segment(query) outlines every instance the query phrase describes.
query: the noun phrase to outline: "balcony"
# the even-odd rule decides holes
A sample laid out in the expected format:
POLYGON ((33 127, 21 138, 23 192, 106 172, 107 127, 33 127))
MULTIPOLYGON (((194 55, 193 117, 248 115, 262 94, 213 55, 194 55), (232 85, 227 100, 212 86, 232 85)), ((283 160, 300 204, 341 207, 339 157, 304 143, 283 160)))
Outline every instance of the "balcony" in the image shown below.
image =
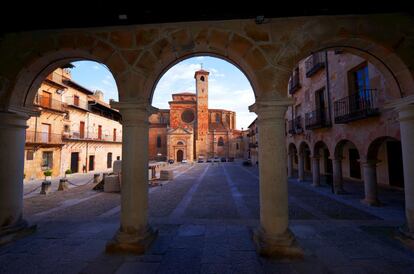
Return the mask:
POLYGON ((70 132, 64 132, 63 135, 63 139, 65 140, 78 141, 86 141, 107 142, 122 142, 122 136, 118 135, 103 134, 99 136, 98 134, 90 132, 88 133, 84 132, 84 133, 76 131, 72 131, 70 132))
POLYGON ((71 106, 84 110, 89 111, 88 101, 80 100, 79 97, 73 96, 69 96, 65 98, 67 105, 71 106))
POLYGON ((332 126, 329 117, 329 111, 326 107, 321 109, 317 109, 311 112, 306 113, 305 116, 305 128, 308 130, 316 129, 321 128, 328 127, 332 126))
POLYGON ((52 99, 49 97, 38 95, 35 99, 34 104, 43 108, 60 112, 66 112, 64 103, 58 100, 52 99))
POLYGON ((296 91, 301 88, 299 77, 299 73, 293 73, 291 77, 289 82, 288 85, 289 94, 293 94, 296 91))
POLYGON ((26 131, 26 144, 40 144, 57 145, 61 145, 63 144, 62 139, 62 135, 48 132, 28 131, 26 131))
POLYGON ((302 121, 302 117, 301 116, 297 116, 292 120, 289 121, 288 133, 291 134, 298 134, 303 133, 302 121))
POLYGON ((306 72, 306 77, 310 77, 313 75, 322 68, 326 67, 325 66, 325 57, 324 52, 313 53, 305 62, 306 72))
POLYGON ((374 116, 378 116, 380 114, 378 106, 377 98, 378 92, 376 89, 364 89, 358 93, 345 97, 334 102, 334 115, 335 123, 339 124, 344 123, 348 123, 353 121, 362 119, 374 116))

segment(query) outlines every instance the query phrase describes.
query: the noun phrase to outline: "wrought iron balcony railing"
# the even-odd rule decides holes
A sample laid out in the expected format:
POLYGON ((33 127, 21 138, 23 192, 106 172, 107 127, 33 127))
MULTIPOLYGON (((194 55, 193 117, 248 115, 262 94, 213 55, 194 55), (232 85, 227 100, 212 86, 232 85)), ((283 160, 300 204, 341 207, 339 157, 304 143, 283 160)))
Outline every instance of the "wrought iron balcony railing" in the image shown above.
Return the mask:
POLYGON ((316 52, 318 53, 314 53, 305 61, 306 73, 306 77, 310 77, 314 74, 320 69, 324 67, 325 67, 325 57, 324 52, 316 52))
POLYGON ((65 106, 63 102, 55 99, 50 98, 50 97, 38 95, 35 98, 34 104, 43 108, 44 108, 61 112, 65 112, 65 106))
POLYGON ((305 128, 308 130, 320 128, 329 127, 331 126, 331 122, 329 118, 329 110, 326 108, 321 108, 305 114, 305 128))
POLYGON ((76 140, 95 141, 116 142, 122 142, 122 136, 118 135, 102 134, 100 135, 96 133, 90 132, 89 133, 76 131, 72 131, 70 132, 64 132, 63 135, 63 139, 70 140, 76 140))
POLYGON ((62 135, 48 132, 28 131, 26 131, 26 143, 31 144, 62 144, 62 135))
POLYGON ((289 125, 288 130, 289 134, 298 134, 303 133, 302 121, 302 117, 301 116, 297 116, 292 120, 289 121, 289 125))
POLYGON ((364 89, 352 95, 345 97, 334 102, 334 115, 335 123, 346 123, 357 120, 362 119, 373 116, 377 116, 380 114, 378 106, 377 98, 378 92, 376 89, 364 89))

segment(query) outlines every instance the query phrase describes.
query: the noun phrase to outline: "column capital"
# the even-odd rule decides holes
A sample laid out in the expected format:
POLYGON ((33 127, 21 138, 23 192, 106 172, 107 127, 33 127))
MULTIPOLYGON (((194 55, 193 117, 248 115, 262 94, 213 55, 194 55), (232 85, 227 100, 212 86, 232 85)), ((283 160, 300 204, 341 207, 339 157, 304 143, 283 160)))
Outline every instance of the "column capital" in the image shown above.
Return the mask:
POLYGON ((396 110, 399 114, 399 121, 405 121, 414 120, 414 95, 410 95, 405 97, 394 100, 384 105, 384 108, 391 108, 396 110))
POLYGON ((148 118, 151 114, 156 112, 158 109, 150 105, 147 100, 141 99, 125 101, 116 102, 118 101, 109 101, 112 108, 119 110, 122 116, 122 124, 127 126, 131 126, 138 125, 143 123, 148 124, 148 118))
POLYGON ((371 160, 362 159, 360 162, 360 164, 364 167, 376 167, 378 163, 382 162, 381 161, 376 159, 369 159, 371 160))
POLYGON ((27 121, 30 117, 30 116, 24 113, 4 112, 0 112, 0 128, 8 128, 12 127, 17 128, 27 128, 27 121))
POLYGON ((294 103, 294 99, 290 98, 258 98, 253 105, 249 106, 249 111, 258 114, 260 120, 277 119, 284 119, 285 114, 288 106, 292 105, 294 103))

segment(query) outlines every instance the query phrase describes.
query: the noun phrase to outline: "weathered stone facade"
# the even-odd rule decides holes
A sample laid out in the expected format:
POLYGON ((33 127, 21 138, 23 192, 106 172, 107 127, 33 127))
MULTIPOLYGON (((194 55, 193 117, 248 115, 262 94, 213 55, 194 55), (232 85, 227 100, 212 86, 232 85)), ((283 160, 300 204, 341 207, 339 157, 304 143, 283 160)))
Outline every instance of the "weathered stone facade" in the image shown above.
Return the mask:
POLYGON ((40 115, 30 118, 27 123, 25 158, 25 179, 32 179, 44 178, 43 171, 52 170, 52 176, 63 176, 68 169, 75 173, 86 171, 105 171, 111 168, 114 160, 121 158, 122 138, 122 130, 119 113, 103 101, 103 94, 99 92, 93 93, 71 80, 70 70, 59 68, 50 74, 42 84, 35 99, 35 105, 40 109, 40 115))
POLYGON ((230 158, 243 157, 242 140, 241 131, 235 129, 236 121, 236 113, 232 111, 220 109, 208 109, 208 80, 209 72, 202 70, 195 71, 196 90, 196 94, 187 92, 173 94, 169 110, 160 110, 150 116, 149 151, 149 155, 150 159, 171 159, 178 161, 206 160, 207 158, 218 157, 230 158))

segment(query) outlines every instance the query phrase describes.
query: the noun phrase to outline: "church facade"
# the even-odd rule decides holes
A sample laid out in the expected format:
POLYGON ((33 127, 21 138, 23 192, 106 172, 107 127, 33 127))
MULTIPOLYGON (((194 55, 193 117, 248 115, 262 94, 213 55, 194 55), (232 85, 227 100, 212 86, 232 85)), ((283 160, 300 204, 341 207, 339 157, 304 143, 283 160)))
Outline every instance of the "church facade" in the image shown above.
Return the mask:
POLYGON ((172 101, 169 101, 170 109, 161 109, 150 116, 149 145, 149 156, 150 160, 161 160, 172 159, 176 162, 180 162, 184 160, 190 161, 205 160, 216 157, 225 158, 236 158, 243 157, 242 141, 242 132, 236 129, 236 113, 229 110, 208 108, 208 84, 209 72, 202 69, 195 72, 196 93, 185 92, 172 94, 172 101))

